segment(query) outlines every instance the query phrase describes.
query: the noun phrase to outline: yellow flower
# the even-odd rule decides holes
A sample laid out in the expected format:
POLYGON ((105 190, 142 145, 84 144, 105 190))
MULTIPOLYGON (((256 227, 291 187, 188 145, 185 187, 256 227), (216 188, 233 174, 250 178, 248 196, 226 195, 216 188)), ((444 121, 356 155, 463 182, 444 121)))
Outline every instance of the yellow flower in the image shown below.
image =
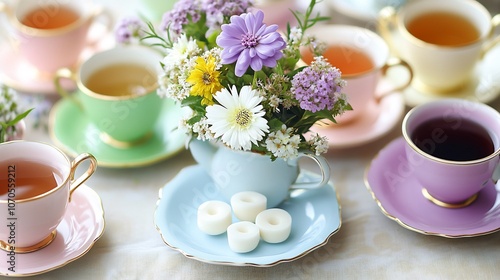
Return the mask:
POLYGON ((191 95, 202 96, 203 98, 201 103, 204 105, 210 105, 214 104, 213 99, 213 95, 217 92, 223 88, 219 80, 220 73, 216 71, 216 67, 215 58, 210 55, 206 60, 202 57, 198 57, 196 60, 196 64, 186 81, 192 84, 191 91, 190 90, 191 95))

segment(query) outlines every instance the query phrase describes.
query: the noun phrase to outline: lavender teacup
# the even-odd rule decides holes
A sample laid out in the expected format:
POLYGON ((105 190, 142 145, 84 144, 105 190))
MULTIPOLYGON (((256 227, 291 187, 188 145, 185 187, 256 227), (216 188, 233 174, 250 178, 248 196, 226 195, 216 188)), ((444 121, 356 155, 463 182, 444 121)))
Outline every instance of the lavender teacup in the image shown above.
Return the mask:
POLYGON ((422 188, 423 195, 431 201, 440 206, 451 208, 464 207, 473 202, 482 188, 494 183, 493 177, 495 169, 499 168, 500 156, 500 115, 498 111, 484 104, 460 99, 453 99, 449 98, 424 104, 416 107, 409 111, 403 120, 402 129, 403 135, 406 142, 406 156, 411 169, 422 188))

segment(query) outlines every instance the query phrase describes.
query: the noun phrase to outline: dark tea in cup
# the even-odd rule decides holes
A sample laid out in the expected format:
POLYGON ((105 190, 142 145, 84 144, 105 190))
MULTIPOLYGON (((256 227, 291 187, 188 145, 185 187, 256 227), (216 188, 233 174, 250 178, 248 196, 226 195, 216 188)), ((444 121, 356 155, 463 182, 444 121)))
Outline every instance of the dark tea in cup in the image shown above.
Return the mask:
POLYGON ((467 119, 457 118, 451 121, 443 118, 436 118, 425 121, 414 129, 411 135, 411 139, 419 149, 428 154, 435 157, 446 160, 459 161, 470 161, 480 159, 491 155, 494 151, 494 145, 487 129, 475 122, 467 119))

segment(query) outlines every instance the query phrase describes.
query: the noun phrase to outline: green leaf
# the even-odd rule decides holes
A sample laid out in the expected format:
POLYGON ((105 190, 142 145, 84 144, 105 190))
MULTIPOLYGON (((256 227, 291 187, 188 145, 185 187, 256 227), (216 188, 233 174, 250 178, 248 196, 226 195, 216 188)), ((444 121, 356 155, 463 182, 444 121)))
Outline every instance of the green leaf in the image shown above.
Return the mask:
POLYGON ((32 108, 17 116, 17 117, 10 121, 11 122, 6 123, 7 127, 13 126, 20 121, 26 117, 34 108, 32 108))

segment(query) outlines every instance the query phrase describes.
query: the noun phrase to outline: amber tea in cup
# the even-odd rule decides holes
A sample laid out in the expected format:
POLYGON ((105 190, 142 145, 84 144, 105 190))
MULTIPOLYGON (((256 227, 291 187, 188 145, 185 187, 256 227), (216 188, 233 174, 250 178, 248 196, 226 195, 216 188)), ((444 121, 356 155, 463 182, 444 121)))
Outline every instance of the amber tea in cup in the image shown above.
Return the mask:
POLYGON ((147 94, 156 84, 156 73, 148 70, 142 65, 127 63, 117 63, 102 68, 91 74, 84 83, 87 88, 96 93, 112 96, 121 96, 147 94))
POLYGON ((80 17, 79 13, 72 8, 61 4, 55 5, 51 5, 48 3, 36 7, 32 10, 25 14, 20 20, 21 23, 29 27, 40 29, 54 29, 64 27, 73 23, 77 21, 80 17))
MULTIPOLYGON (((24 159, 16 161, 15 165, 16 199, 26 199, 38 196, 50 191, 62 182, 62 175, 60 174, 54 169, 47 165, 37 162, 24 159)), ((0 172, 7 172, 12 164, 12 160, 7 161, 0 161, 0 172)), ((7 188, 0 187, 0 200, 8 200, 8 195, 7 188)), ((8 186, 9 182, 8 176, 0 176, 0 186, 8 186)))
MULTIPOLYGON (((322 55, 334 66, 340 69, 343 76, 363 73, 369 71, 375 67, 375 65, 373 61, 368 54, 358 49, 351 47, 347 45, 331 45, 326 48, 322 55)), ((313 60, 313 56, 310 50, 305 50, 302 54, 302 58, 306 64, 310 64, 313 60)))
POLYGON ((408 22, 406 27, 411 34, 417 38, 428 43, 444 46, 457 46, 469 44, 479 39, 480 33, 474 24, 466 18, 458 14, 446 12, 433 12, 420 15, 408 22))

